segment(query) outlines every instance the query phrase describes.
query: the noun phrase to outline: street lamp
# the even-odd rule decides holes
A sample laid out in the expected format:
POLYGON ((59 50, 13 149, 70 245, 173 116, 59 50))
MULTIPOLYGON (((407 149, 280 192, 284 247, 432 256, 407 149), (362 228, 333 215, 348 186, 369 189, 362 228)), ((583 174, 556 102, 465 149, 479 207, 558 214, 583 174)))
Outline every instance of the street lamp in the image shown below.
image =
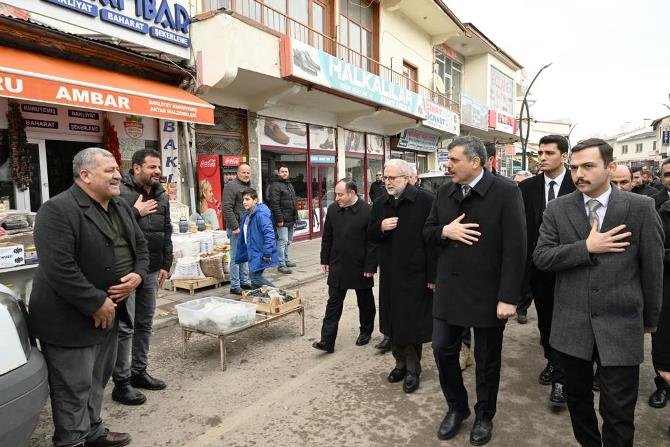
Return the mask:
POLYGON ((527 169, 527 145, 529 136, 530 126, 530 115, 527 97, 534 83, 542 71, 552 65, 552 63, 549 63, 541 68, 537 73, 529 85, 526 91, 522 102, 520 114, 519 119, 519 135, 521 140, 522 148, 522 169, 525 170, 527 169), (526 111, 528 122, 525 138, 523 132, 523 120, 524 110, 526 111))
POLYGON ((572 147, 570 140, 570 136, 574 129, 579 123, 580 122, 576 122, 571 128, 569 132, 566 137, 568 141, 569 145, 569 147, 572 147))

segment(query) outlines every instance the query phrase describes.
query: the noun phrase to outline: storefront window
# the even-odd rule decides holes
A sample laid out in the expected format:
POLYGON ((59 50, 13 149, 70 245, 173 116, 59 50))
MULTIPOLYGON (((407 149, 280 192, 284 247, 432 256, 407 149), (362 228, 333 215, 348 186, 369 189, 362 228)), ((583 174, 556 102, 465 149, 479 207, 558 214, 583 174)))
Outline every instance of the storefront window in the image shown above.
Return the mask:
POLYGON ((427 155, 423 154, 417 154, 416 160, 416 165, 418 174, 420 174, 424 173, 428 171, 428 166, 427 155))

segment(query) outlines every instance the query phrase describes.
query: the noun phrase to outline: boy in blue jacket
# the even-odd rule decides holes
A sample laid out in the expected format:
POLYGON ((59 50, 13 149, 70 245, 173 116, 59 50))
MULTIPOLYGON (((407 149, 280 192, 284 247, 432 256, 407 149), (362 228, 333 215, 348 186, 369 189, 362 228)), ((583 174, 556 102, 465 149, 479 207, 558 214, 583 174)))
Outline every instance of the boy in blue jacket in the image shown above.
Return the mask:
POLYGON ((264 203, 258 203, 258 193, 253 189, 245 189, 242 194, 245 212, 241 218, 240 224, 241 234, 237 241, 238 245, 234 263, 240 264, 248 261, 252 286, 257 288, 263 285, 274 287, 273 283, 263 276, 263 272, 267 268, 278 265, 278 254, 275 241, 275 233, 270 210, 264 203))

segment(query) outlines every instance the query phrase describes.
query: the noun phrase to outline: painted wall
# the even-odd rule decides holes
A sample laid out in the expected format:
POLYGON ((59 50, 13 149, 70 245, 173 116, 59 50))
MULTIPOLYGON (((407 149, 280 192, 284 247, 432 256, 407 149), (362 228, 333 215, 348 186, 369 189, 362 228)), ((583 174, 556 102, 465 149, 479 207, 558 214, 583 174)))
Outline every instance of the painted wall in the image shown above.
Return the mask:
POLYGON ((489 77, 488 72, 489 68, 488 59, 488 54, 466 57, 465 59, 463 79, 463 94, 480 103, 488 105, 489 77))

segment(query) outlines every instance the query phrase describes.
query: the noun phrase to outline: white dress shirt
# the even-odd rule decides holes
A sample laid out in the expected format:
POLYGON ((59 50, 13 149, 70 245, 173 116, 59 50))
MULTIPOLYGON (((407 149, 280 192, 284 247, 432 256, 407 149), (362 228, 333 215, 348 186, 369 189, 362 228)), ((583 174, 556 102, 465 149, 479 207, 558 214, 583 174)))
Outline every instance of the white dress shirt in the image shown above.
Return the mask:
POLYGON ((544 194, 545 202, 545 206, 548 202, 549 190, 550 186, 550 182, 554 181, 556 183, 553 185, 554 193, 554 198, 558 198, 558 193, 567 171, 564 166, 562 173, 557 176, 557 177, 553 179, 549 178, 546 174, 543 174, 545 182, 545 196, 544 194))
POLYGON ((612 190, 611 185, 605 193, 598 197, 590 197, 585 194, 583 194, 585 209, 588 218, 589 213, 589 209, 587 205, 587 202, 593 199, 597 200, 601 205, 596 211, 599 221, 598 230, 600 230, 604 221, 608 204, 612 190))
MULTIPOLYGON (((484 172, 483 168, 479 175, 472 180, 467 186, 468 186, 472 189, 474 188, 483 177, 484 173, 484 172)), ((463 188, 467 185, 461 185, 462 192, 463 192, 463 188)))

